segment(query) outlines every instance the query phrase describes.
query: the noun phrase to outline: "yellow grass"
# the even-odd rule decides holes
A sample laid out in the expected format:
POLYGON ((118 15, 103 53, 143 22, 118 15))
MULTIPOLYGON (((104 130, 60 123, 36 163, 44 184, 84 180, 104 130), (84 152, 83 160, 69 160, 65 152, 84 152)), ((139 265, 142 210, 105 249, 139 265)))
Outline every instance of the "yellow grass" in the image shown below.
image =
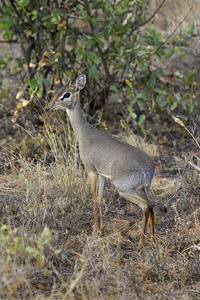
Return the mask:
POLYGON ((150 242, 148 229, 145 245, 141 251, 137 251, 142 213, 139 209, 120 197, 108 181, 106 187, 104 204, 105 236, 93 235, 92 230, 93 219, 90 189, 86 182, 86 174, 79 158, 77 146, 72 132, 69 126, 64 126, 62 122, 57 122, 53 129, 46 121, 44 136, 49 145, 46 151, 45 158, 35 161, 30 161, 21 154, 11 163, 9 158, 6 165, 10 163, 11 169, 5 168, 5 172, 0 178, 0 206, 1 226, 5 225, 0 232, 0 299, 178 299, 198 299, 200 274, 199 265, 199 241, 200 233, 199 214, 199 179, 198 174, 193 172, 189 165, 185 166, 184 172, 177 175, 178 187, 173 180, 160 179, 163 184, 159 187, 158 174, 153 183, 151 197, 157 204, 163 202, 168 209, 167 213, 156 205, 155 210, 156 232, 155 242, 150 242), (132 222, 133 227, 128 230, 128 224, 132 222))

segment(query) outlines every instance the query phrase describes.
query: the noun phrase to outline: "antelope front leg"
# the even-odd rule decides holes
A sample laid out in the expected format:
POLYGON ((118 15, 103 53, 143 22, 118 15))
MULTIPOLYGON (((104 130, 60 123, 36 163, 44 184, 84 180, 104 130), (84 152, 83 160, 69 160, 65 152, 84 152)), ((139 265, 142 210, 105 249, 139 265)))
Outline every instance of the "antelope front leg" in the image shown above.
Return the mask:
POLYGON ((94 224, 93 233, 96 233, 98 229, 98 205, 96 193, 96 181, 97 177, 95 173, 91 171, 88 171, 88 179, 91 186, 92 195, 93 207, 94 224))

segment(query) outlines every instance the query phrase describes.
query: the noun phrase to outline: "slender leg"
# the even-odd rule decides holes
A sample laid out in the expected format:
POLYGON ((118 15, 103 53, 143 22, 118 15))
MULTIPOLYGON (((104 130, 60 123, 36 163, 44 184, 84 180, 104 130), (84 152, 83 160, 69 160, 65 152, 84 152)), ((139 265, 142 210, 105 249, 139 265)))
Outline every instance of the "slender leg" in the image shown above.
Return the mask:
POLYGON ((93 232, 96 233, 98 229, 98 204, 96 194, 96 181, 97 177, 95 173, 91 171, 88 171, 88 179, 91 186, 92 195, 93 207, 94 224, 94 227, 93 232))
POLYGON ((100 230, 103 235, 104 235, 104 226, 103 215, 102 206, 103 198, 103 194, 105 183, 105 177, 100 175, 99 178, 99 186, 98 199, 100 203, 100 207, 99 205, 100 211, 100 230))
POLYGON ((148 207, 145 211, 144 209, 144 214, 142 226, 142 234, 141 234, 138 246, 138 249, 140 249, 144 242, 144 239, 147 226, 148 222, 149 214, 149 209, 148 207))
MULTIPOLYGON (((144 198, 145 198, 147 202, 148 208, 147 206, 148 215, 150 219, 151 233, 151 237, 153 241, 154 237, 154 216, 153 207, 151 206, 148 192, 146 188, 145 188, 141 190, 140 189, 140 194, 144 200, 144 198)), ((145 230, 146 232, 146 229, 145 230)))
POLYGON ((133 194, 120 193, 121 196, 130 201, 138 205, 143 209, 144 215, 142 225, 142 233, 140 237, 140 240, 138 245, 138 249, 141 248, 142 244, 143 244, 148 221, 149 216, 150 216, 151 228, 151 235, 153 238, 154 234, 154 217, 153 210, 149 202, 148 196, 146 190, 145 192, 141 192, 142 196, 142 197, 135 193, 133 194))
POLYGON ((151 207, 150 213, 150 217, 151 231, 151 237, 153 240, 154 236, 154 213, 152 208, 151 207))
POLYGON ((148 192, 145 187, 144 190, 145 196, 143 196, 147 199, 149 206, 148 204, 149 210, 150 223, 151 227, 151 237, 153 240, 154 236, 154 216, 153 207, 151 206, 148 192))

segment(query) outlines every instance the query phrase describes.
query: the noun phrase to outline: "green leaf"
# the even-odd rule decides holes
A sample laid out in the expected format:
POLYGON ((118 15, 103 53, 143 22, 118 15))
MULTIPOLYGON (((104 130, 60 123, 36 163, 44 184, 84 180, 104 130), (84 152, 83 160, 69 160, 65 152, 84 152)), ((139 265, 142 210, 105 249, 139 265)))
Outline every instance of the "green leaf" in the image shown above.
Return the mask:
POLYGON ((79 4, 78 3, 77 8, 79 8, 80 11, 82 16, 84 17, 85 15, 84 8, 83 10, 83 5, 79 4))
POLYGON ((163 95, 159 95, 156 97, 156 101, 159 107, 164 107, 166 105, 166 101, 163 99, 163 95))
POLYGON ((146 94, 142 93, 138 93, 136 96, 137 100, 139 98, 143 98, 141 99, 147 100, 147 98, 146 94))
POLYGON ((46 21, 50 19, 52 17, 50 15, 46 15, 41 18, 42 21, 46 21))
POLYGON ((97 9, 102 7, 102 5, 101 1, 93 0, 92 3, 92 5, 93 9, 97 9))
POLYGON ((11 26, 12 25, 6 22, 1 22, 1 19, 0 21, 0 30, 9 30, 9 29, 11 26))
POLYGON ((121 99, 119 98, 119 94, 116 94, 112 97, 110 97, 110 100, 114 102, 121 102, 121 99))
POLYGON ((108 29, 109 28, 103 28, 104 38, 107 40, 110 34, 110 33, 108 29))
POLYGON ((30 79, 29 81, 28 79, 26 83, 30 86, 29 89, 29 94, 31 94, 36 91, 37 87, 38 87, 38 83, 36 79, 30 79))
POLYGON ((156 93, 163 94, 163 91, 161 89, 157 88, 154 89, 154 90, 156 93))
POLYGON ((89 36, 85 35, 80 41, 80 46, 81 44, 84 48, 85 47, 89 48, 95 44, 96 44, 96 41, 94 37, 89 36))
POLYGON ((137 56, 140 57, 147 54, 147 52, 143 50, 139 50, 141 51, 137 51, 137 56))
POLYGON ((97 42, 101 48, 104 48, 104 44, 102 40, 98 38, 95 42, 97 42))
MULTIPOLYGON (((97 27, 97 21, 96 17, 94 17, 90 19, 91 22, 94 27, 97 27)), ((96 35, 97 28, 94 29, 94 34, 96 35)))
POLYGON ((153 87, 156 85, 156 77, 154 73, 152 73, 150 77, 150 86, 153 87))
MULTIPOLYGON (((77 38, 75 37, 77 36, 71 35, 67 37, 67 44, 71 46, 74 46, 76 42, 77 38)), ((84 39, 83 37, 82 41, 84 39)), ((85 46, 84 44, 83 46, 85 46)), ((80 41, 81 43, 81 40, 80 41)))
POLYGON ((140 125, 144 123, 145 119, 145 115, 141 115, 138 122, 140 125))
POLYGON ((61 17, 58 15, 54 15, 52 14, 51 18, 51 22, 56 25, 59 25, 61 20, 61 17))
POLYGON ((37 251, 35 249, 29 246, 28 245, 25 249, 25 251, 29 254, 33 254, 37 251))
POLYGON ((163 70, 158 70, 160 69, 157 70, 154 72, 157 77, 163 77, 164 73, 163 70))
POLYGON ((2 10, 7 13, 10 13, 15 11, 13 7, 4 5, 3 7, 2 5, 2 10))
POLYGON ((97 80, 101 77, 100 76, 95 65, 92 65, 89 69, 89 74, 88 72, 90 80, 92 78, 93 78, 97 80))
POLYGON ((175 71, 174 75, 178 78, 181 79, 183 78, 183 76, 179 71, 175 71))
POLYGON ((38 12, 35 10, 32 11, 32 16, 31 20, 34 21, 37 17, 38 12))
POLYGON ((130 113, 131 112, 133 105, 136 103, 137 99, 136 98, 132 98, 132 97, 128 100, 130 101, 128 106, 127 109, 130 113))
POLYGON ((180 101, 181 99, 181 97, 180 93, 175 93, 174 95, 177 100, 180 101))
POLYGON ((197 76, 197 72, 198 73, 196 69, 195 69, 191 71, 190 71, 187 76, 188 79, 194 77, 196 74, 197 76))
POLYGON ((14 21, 12 18, 6 15, 2 15, 4 16, 0 16, 0 30, 7 30, 13 25, 14 21))
POLYGON ((171 105, 170 109, 173 110, 177 107, 177 102, 176 101, 171 105))
POLYGON ((1 68, 6 67, 7 64, 5 60, 1 58, 0 59, 0 64, 1 68))
POLYGON ((132 111, 129 115, 134 119, 137 117, 137 114, 133 112, 132 111))
POLYGON ((194 113, 193 112, 195 106, 193 102, 191 100, 189 104, 190 105, 188 105, 190 113, 194 113))
MULTIPOLYGON (((88 39, 86 37, 82 37, 84 38, 80 39, 80 45, 84 47, 85 47, 88 42, 88 39)), ((71 35, 69 38, 68 36, 68 44, 71 45, 71 41, 73 44, 74 39, 71 35)))
POLYGON ((115 85, 111 85, 110 88, 110 90, 114 92, 118 92, 118 90, 116 86, 115 85))
POLYGON ((139 106, 140 110, 144 110, 144 103, 142 101, 138 100, 137 101, 137 105, 139 106))
POLYGON ((50 80, 46 78, 43 78, 42 82, 47 86, 51 85, 50 84, 50 80))
POLYGON ((16 3, 21 7, 24 7, 28 4, 29 0, 21 0, 16 3))
POLYGON ((188 25, 187 32, 189 35, 193 35, 194 33, 195 26, 194 22, 190 22, 188 25))
POLYGON ((94 38, 95 37, 91 36, 84 34, 86 35, 84 35, 87 40, 90 40, 94 38))
POLYGON ((9 29, 8 31, 4 32, 3 37, 5 40, 11 40, 13 35, 13 29, 9 29))
POLYGON ((168 59, 174 54, 175 50, 173 48, 169 50, 165 56, 166 59, 168 59))
POLYGON ((179 47, 177 53, 178 51, 178 55, 182 60, 184 57, 184 53, 183 49, 179 47))
POLYGON ((53 16, 54 15, 62 16, 63 18, 64 14, 62 9, 57 9, 53 12, 53 16))
POLYGON ((3 95, 9 96, 9 95, 8 91, 4 90, 2 90, 3 95))
POLYGON ((96 40, 94 38, 92 41, 92 39, 88 41, 86 45, 88 49, 92 46, 96 44, 96 40))
POLYGON ((93 52, 89 52, 88 54, 88 58, 92 63, 90 64, 94 63, 97 64, 97 65, 101 63, 101 60, 99 56, 98 56, 93 52))

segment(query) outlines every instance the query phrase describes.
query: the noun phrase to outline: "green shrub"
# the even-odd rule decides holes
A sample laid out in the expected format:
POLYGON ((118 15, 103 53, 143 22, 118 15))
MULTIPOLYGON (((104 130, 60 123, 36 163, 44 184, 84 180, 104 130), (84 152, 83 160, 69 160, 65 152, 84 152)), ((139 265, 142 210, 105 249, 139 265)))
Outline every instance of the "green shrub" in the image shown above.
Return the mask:
MULTIPOLYGON (((196 75, 196 70, 190 70, 186 81, 178 71, 173 75, 181 81, 182 88, 177 85, 175 91, 165 80, 165 71, 160 67, 153 68, 155 58, 169 60, 176 51, 180 59, 184 59, 184 50, 188 45, 188 40, 194 36, 194 22, 189 23, 187 30, 181 28, 179 33, 173 38, 167 40, 151 26, 147 26, 153 16, 148 13, 148 1, 143 0, 135 1, 122 1, 110 2, 106 0, 100 1, 95 0, 80 2, 65 1, 65 3, 59 3, 55 0, 47 1, 20 0, 1 2, 0 30, 4 30, 3 39, 20 42, 23 57, 19 57, 15 60, 16 66, 19 70, 21 86, 27 86, 25 99, 37 97, 38 101, 44 105, 43 99, 47 99, 55 84, 60 83, 59 76, 64 69, 70 79, 81 72, 88 74, 90 82, 85 92, 94 108, 102 107, 106 98, 114 102, 125 102, 127 109, 126 117, 121 121, 124 128, 131 120, 143 129, 146 113, 149 109, 154 113, 168 115, 175 111, 180 115, 183 111, 192 113, 197 104, 190 98, 189 89, 194 86, 191 78, 196 75)), ((5 67, 6 62, 3 58, 0 63, 5 67)), ((18 108, 14 113, 18 116, 18 108)))

